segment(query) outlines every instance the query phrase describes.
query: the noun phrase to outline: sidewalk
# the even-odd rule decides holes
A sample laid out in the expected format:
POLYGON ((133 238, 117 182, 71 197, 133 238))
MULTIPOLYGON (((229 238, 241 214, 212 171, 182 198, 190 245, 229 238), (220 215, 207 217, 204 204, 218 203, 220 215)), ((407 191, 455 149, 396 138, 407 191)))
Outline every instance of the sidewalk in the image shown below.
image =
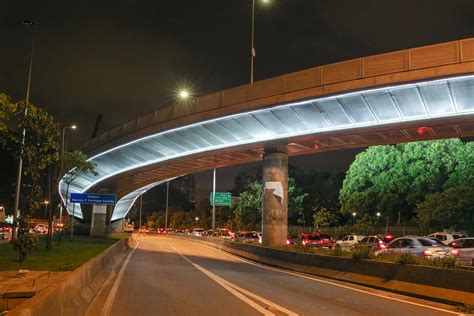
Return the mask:
POLYGON ((14 308, 39 292, 52 287, 64 280, 71 271, 63 272, 35 271, 22 270, 16 271, 0 271, 0 312, 14 308))

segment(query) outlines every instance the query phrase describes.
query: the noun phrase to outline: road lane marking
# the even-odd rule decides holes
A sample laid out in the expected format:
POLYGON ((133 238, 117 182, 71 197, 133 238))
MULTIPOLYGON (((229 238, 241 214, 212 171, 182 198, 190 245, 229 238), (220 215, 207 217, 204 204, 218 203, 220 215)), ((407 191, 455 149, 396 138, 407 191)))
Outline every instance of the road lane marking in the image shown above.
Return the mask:
POLYGON ((185 256, 172 245, 170 245, 171 248, 194 267, 203 273, 235 296, 243 301, 264 315, 273 316, 276 315, 259 305, 242 294, 244 294, 251 297, 263 303, 272 308, 280 311, 290 316, 298 316, 298 314, 291 311, 281 306, 242 288, 222 278, 208 270, 197 264, 193 262, 185 256))
POLYGON ((110 310, 114 302, 115 298, 126 268, 129 262, 132 255, 138 246, 140 242, 136 241, 136 245, 128 255, 123 264, 118 274, 114 284, 104 305, 101 312, 101 316, 108 316, 110 312, 110 310))
POLYGON ((297 273, 284 270, 267 266, 247 260, 225 252, 219 249, 203 244, 192 241, 195 243, 200 245, 214 250, 227 256, 254 266, 273 271, 287 274, 323 283, 328 284, 363 293, 378 297, 421 307, 439 311, 451 314, 458 315, 464 315, 464 314, 449 310, 427 305, 422 304, 384 295, 370 292, 365 290, 359 289, 329 281, 316 278, 297 273))

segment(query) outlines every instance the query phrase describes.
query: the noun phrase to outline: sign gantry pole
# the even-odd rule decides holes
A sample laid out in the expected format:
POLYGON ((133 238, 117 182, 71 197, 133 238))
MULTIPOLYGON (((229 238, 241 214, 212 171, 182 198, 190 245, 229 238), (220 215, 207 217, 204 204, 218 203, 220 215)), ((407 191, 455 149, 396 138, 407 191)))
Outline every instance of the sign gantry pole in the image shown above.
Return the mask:
POLYGON ((215 233, 215 209, 216 189, 216 168, 214 168, 213 171, 213 184, 212 203, 212 230, 213 236, 215 233))

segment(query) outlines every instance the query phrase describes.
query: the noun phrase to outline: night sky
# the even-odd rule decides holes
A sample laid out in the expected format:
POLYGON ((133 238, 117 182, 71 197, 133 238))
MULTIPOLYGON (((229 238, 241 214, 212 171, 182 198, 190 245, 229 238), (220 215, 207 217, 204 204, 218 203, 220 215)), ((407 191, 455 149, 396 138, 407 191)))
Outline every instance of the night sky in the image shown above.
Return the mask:
MULTIPOLYGON (((45 108, 60 122, 67 124, 76 123, 80 129, 70 136, 69 148, 73 149, 90 138, 96 117, 101 112, 104 116, 102 131, 173 102, 175 88, 181 85, 193 86, 194 96, 247 83, 249 79, 251 16, 251 0, 164 1, 148 0, 80 0, 76 1, 0 0, 0 91, 9 94, 15 100, 24 99, 32 32, 20 22, 24 20, 36 21, 36 34, 31 99, 34 104, 45 108)), ((257 80, 320 65, 363 56, 470 37, 474 37, 474 0, 273 0, 270 5, 257 4, 256 17, 256 48, 257 52, 255 76, 257 80)), ((293 163, 308 168, 326 170, 347 168, 356 150, 291 159, 293 163)), ((220 172, 229 182, 239 167, 220 172)), ((205 174, 198 176, 201 180, 209 177, 205 174)))

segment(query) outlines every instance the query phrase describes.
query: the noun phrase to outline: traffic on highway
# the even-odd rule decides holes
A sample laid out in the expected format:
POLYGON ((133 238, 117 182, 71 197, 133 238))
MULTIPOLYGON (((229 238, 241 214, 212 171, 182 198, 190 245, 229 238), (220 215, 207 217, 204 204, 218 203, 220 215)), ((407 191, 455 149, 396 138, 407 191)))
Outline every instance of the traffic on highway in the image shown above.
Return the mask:
MULTIPOLYGON (((453 307, 386 292, 356 285, 271 267, 244 259, 183 237, 177 238, 167 234, 156 235, 148 233, 144 236, 135 236, 138 244, 128 256, 121 268, 108 278, 88 310, 87 315, 290 315, 441 315, 458 314, 453 307)), ((255 238, 252 232, 249 236, 255 238)))
MULTIPOLYGON (((364 236, 352 233, 341 234, 335 238, 328 234, 316 233, 289 234, 286 243, 288 249, 293 250, 309 251, 328 250, 323 253, 338 255, 339 251, 348 255, 355 252, 367 251, 367 259, 375 257, 385 257, 389 258, 394 255, 406 254, 427 259, 437 259, 444 258, 458 265, 474 266, 474 237, 469 237, 465 234, 460 232, 436 232, 427 236, 407 235, 396 238, 389 232, 383 235, 372 235, 364 236)), ((213 237, 237 242, 250 243, 262 243, 261 233, 256 231, 243 231, 233 232, 226 228, 219 228, 214 232, 202 228, 186 229, 176 229, 168 228, 148 229, 142 228, 140 232, 147 235, 162 235, 169 234, 188 235, 196 237, 213 237)))

